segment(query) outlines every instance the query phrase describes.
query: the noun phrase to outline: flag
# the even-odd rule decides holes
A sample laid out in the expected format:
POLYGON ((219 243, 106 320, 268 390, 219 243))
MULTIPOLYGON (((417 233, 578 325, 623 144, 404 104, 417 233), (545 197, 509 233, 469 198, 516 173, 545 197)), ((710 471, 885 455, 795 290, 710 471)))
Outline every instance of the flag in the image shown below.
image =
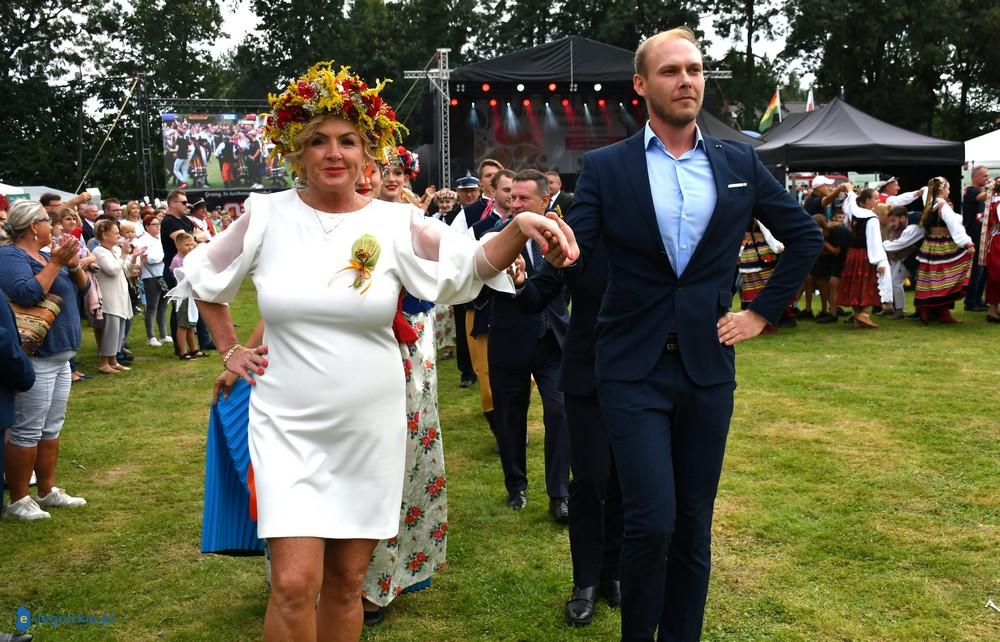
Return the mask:
POLYGON ((764 132, 770 127, 776 113, 778 114, 778 119, 780 123, 780 99, 779 92, 777 88, 767 107, 759 123, 758 131, 764 132))
POLYGON ((806 104, 806 111, 809 112, 813 111, 815 108, 812 88, 810 88, 808 92, 806 104))

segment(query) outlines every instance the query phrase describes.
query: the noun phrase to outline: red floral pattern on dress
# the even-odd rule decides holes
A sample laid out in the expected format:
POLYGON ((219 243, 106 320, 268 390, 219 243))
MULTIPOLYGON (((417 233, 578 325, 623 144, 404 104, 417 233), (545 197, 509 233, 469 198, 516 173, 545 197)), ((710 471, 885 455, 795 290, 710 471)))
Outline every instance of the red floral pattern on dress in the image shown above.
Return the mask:
POLYGON ((405 420, 407 439, 406 468, 398 536, 381 542, 375 548, 363 589, 369 599, 380 606, 386 606, 398 595, 414 585, 422 584, 445 565, 447 550, 447 495, 442 434, 437 406, 436 337, 435 311, 411 315, 410 322, 418 332, 418 340, 412 344, 399 347, 406 377, 406 413, 405 420))

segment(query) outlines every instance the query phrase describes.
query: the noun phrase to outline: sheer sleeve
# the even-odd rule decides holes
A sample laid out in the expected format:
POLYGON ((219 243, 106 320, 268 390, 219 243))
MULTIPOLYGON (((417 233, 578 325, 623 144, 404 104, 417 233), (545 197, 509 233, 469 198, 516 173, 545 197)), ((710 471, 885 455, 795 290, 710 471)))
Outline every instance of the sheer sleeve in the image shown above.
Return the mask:
POLYGON ((202 244, 185 257, 183 266, 173 271, 178 283, 167 295, 176 300, 192 297, 198 300, 221 303, 232 301, 236 296, 245 277, 254 271, 270 212, 269 208, 261 197, 253 195, 247 199, 245 206, 246 212, 225 230, 212 239, 209 243, 202 244))
POLYGON ((506 273, 491 266, 486 259, 481 243, 458 232, 439 221, 425 217, 414 208, 410 213, 408 238, 399 238, 398 250, 401 269, 400 278, 407 290, 416 297, 442 304, 455 304, 470 301, 476 297, 484 284, 496 290, 514 294, 513 282, 506 273))

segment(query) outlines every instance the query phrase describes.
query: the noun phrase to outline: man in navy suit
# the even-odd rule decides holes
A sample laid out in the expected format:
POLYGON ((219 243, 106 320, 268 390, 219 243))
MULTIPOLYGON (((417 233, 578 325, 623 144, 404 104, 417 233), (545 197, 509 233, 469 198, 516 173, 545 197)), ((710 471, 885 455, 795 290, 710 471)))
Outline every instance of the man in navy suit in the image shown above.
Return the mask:
MULTIPOLYGON (((610 278, 598 318, 595 352, 599 396, 622 486, 625 526, 620 570, 622 597, 622 641, 661 641, 692 641, 700 639, 709 578, 711 523, 733 404, 735 384, 735 343, 757 336, 769 321, 775 323, 805 277, 823 241, 816 225, 759 161, 751 147, 704 136, 695 125, 704 91, 702 55, 692 32, 684 27, 660 33, 644 41, 637 50, 634 90, 645 99, 650 118, 645 128, 627 140, 586 154, 566 224, 573 229, 582 257, 572 269, 582 269, 600 236, 608 253, 610 278), (739 244, 752 216, 762 221, 787 248, 766 287, 745 312, 729 313, 739 244)), ((556 247, 546 257, 559 268, 573 263, 556 247)))
MULTIPOLYGON (((526 470, 526 431, 532 376, 542 398, 545 432, 544 447, 547 491, 550 501, 550 515, 558 522, 568 521, 569 447, 563 397, 558 385, 562 345, 568 326, 568 311, 564 292, 560 292, 542 312, 522 313, 508 296, 494 296, 490 308, 488 363, 501 458, 510 509, 521 510, 526 504, 527 475, 526 470)), ((546 177, 536 170, 524 170, 515 175, 512 192, 512 219, 524 211, 543 212, 549 199, 546 177)), ((532 240, 522 252, 529 278, 543 263, 542 250, 532 240)))
POLYGON ((560 383, 569 430, 570 460, 572 479, 569 485, 569 535, 574 587, 564 610, 566 622, 581 627, 593 620, 597 597, 601 597, 614 607, 619 607, 621 601, 618 570, 622 535, 622 514, 621 493, 615 465, 599 403, 594 370, 594 339, 597 316, 608 280, 609 271, 606 254, 599 239, 583 270, 557 270, 548 265, 526 280, 523 258, 518 258, 512 270, 517 293, 513 300, 520 310, 531 313, 542 310, 567 287, 572 299, 572 309, 567 336, 563 345, 560 383))

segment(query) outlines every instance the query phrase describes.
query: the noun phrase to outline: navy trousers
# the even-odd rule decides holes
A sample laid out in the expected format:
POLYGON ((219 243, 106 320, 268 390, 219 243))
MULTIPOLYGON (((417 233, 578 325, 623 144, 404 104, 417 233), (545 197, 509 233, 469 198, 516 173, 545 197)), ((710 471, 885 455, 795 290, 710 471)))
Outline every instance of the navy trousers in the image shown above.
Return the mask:
POLYGON ((553 332, 549 331, 537 344, 530 363, 522 368, 508 368, 489 363, 490 382, 498 431, 501 464, 504 472, 506 490, 510 493, 526 490, 528 484, 526 468, 526 435, 532 376, 537 384, 542 401, 545 432, 544 448, 546 487, 549 498, 568 496, 569 466, 569 447, 563 395, 558 386, 561 363, 561 351, 553 332))
POLYGON ((678 352, 664 352, 648 378, 636 382, 604 381, 599 385, 599 395, 619 473, 624 507, 624 534, 620 567, 622 598, 622 642, 694 642, 700 639, 710 573, 711 522, 733 406, 734 382, 711 386, 698 386, 687 376, 678 352))
POLYGON ((591 395, 583 396, 564 394, 566 416, 569 428, 571 479, 569 486, 569 534, 574 586, 585 587, 596 585, 600 581, 619 580, 619 560, 621 549, 623 522, 621 493, 616 467, 596 392, 591 395))

